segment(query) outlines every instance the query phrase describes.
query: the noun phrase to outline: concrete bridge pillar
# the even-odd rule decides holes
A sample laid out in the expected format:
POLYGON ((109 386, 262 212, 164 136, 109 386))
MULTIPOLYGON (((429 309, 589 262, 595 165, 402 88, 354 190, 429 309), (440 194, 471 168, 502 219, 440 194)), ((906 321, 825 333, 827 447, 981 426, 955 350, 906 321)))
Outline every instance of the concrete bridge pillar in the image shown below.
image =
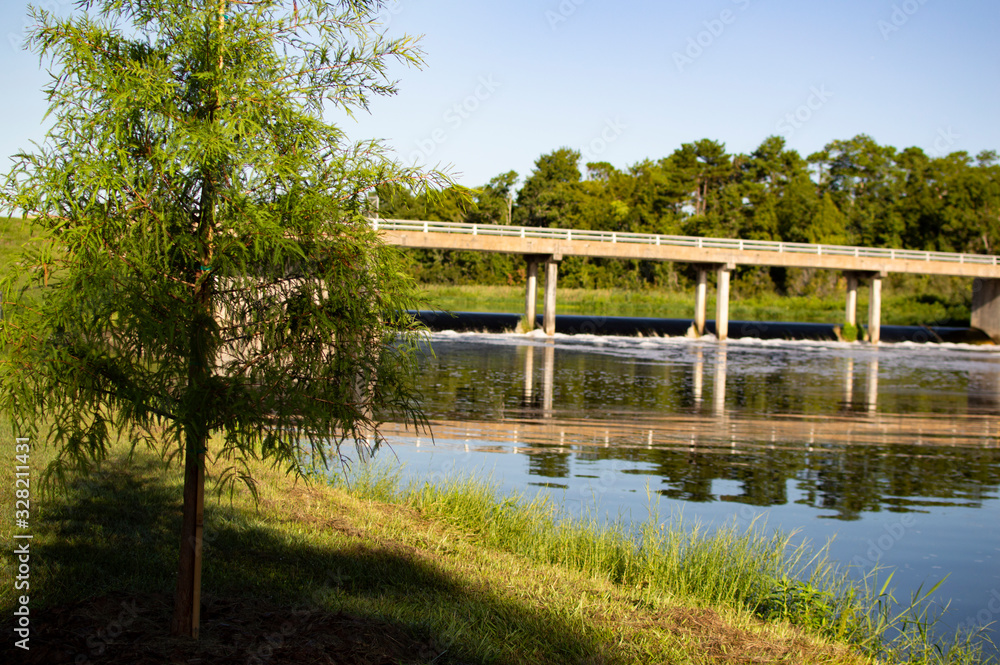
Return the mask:
POLYGON ((546 278, 543 311, 543 326, 545 334, 550 336, 554 334, 555 330, 556 302, 556 288, 558 267, 558 263, 562 257, 555 255, 548 258, 546 262, 546 278))
POLYGON ((527 266, 526 302, 524 328, 525 332, 530 332, 535 329, 536 317, 537 281, 539 259, 529 254, 526 258, 527 266))
POLYGON ((870 343, 878 344, 880 340, 881 314, 881 293, 882 281, 887 275, 887 271, 867 272, 848 271, 844 273, 847 281, 847 294, 845 312, 845 323, 853 326, 857 326, 857 289, 862 279, 868 280, 870 287, 868 322, 868 338, 870 343))
POLYGON ((973 283, 972 305, 970 325, 981 330, 991 337, 994 341, 1000 343, 1000 279, 984 278, 976 278, 973 283))
POLYGON ((846 272, 845 275, 847 283, 847 295, 845 311, 845 323, 851 326, 857 326, 856 312, 857 308, 857 293, 859 282, 857 273, 853 272, 846 272))
POLYGON ((725 341, 728 337, 729 309, 730 272, 735 267, 731 264, 726 264, 719 267, 717 271, 717 292, 716 315, 716 334, 719 341, 725 341))
POLYGON ((870 288, 869 311, 868 331, 869 341, 872 344, 878 344, 880 340, 881 298, 881 294, 882 280, 885 275, 884 273, 876 273, 871 277, 870 288))
POLYGON ((697 271, 697 279, 695 309, 695 322, 694 320, 695 331, 698 336, 703 335, 705 330, 707 294, 707 277, 708 271, 705 266, 698 266, 697 271))

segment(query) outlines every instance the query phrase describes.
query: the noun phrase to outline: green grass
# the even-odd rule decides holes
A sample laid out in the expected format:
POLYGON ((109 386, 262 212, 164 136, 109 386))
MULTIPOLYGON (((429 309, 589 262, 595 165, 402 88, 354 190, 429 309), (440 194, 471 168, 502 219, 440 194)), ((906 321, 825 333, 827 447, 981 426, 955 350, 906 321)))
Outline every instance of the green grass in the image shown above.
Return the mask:
MULTIPOLYGON (((6 217, 0 217, 0 279, 6 278, 13 266, 22 259, 21 253, 24 246, 32 236, 27 221, 18 218, 6 217)), ((40 290, 39 286, 30 286, 25 296, 30 300, 37 296, 40 290)), ((14 284, 21 285, 25 283, 26 278, 22 275, 14 284)))
MULTIPOLYGON (((557 314, 694 319, 694 291, 583 289, 560 288, 557 293, 557 314)), ((753 296, 734 296, 730 303, 730 320, 800 322, 841 324, 844 319, 845 298, 841 296, 782 296, 775 293, 753 296)), ((883 293, 882 325, 969 325, 969 307, 967 303, 929 293, 883 293)), ((447 311, 466 311, 520 313, 524 311, 524 288, 520 286, 466 286, 425 284, 420 286, 427 306, 447 311)), ((857 310, 859 322, 866 322, 868 303, 867 288, 859 290, 857 310)), ((710 295, 707 305, 708 318, 714 318, 715 298, 710 295)), ((541 289, 536 310, 542 312, 541 289)))
POLYGON ((595 520, 570 520, 545 497, 526 502, 517 497, 500 497, 489 483, 465 479, 436 485, 413 483, 402 485, 392 475, 376 472, 353 478, 352 493, 366 498, 410 506, 469 532, 486 545, 521 555, 539 564, 550 564, 594 575, 638 594, 642 603, 655 608, 672 598, 719 607, 801 627, 810 633, 847 644, 882 663, 974 663, 983 661, 974 636, 957 634, 945 645, 930 636, 939 617, 931 615, 929 598, 936 586, 924 593, 918 590, 908 602, 900 603, 891 595, 891 574, 876 585, 878 571, 871 571, 859 585, 827 559, 824 549, 813 553, 807 543, 793 544, 794 534, 775 532, 768 536, 757 524, 742 530, 733 525, 711 530, 676 516, 665 523, 653 503, 648 520, 634 533, 622 521, 600 528, 595 520))
POLYGON ((18 258, 22 246, 30 237, 26 224, 19 218, 0 217, 0 266, 6 267, 18 258))
POLYGON ((4 276, 13 265, 21 259, 21 253, 22 249, 32 236, 27 221, 18 218, 0 217, 0 276, 4 276))

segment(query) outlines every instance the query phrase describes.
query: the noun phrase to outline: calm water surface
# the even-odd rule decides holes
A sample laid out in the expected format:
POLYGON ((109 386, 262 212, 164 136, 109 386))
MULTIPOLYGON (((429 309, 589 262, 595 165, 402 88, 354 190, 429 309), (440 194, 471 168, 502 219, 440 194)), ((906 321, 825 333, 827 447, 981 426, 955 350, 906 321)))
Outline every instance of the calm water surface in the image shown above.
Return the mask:
POLYGON ((818 546, 835 536, 829 551, 835 560, 867 569, 877 564, 895 569, 897 598, 949 576, 936 597, 949 605, 949 625, 977 626, 1000 620, 1000 443, 1000 353, 990 347, 902 344, 873 347, 855 344, 745 340, 723 343, 676 338, 558 336, 554 339, 516 335, 437 333, 432 337, 433 351, 420 361, 427 408, 435 440, 391 425, 387 429, 394 451, 408 473, 434 478, 473 471, 488 473, 507 490, 549 493, 570 511, 598 510, 599 514, 645 521, 652 496, 659 501, 660 513, 718 525, 734 521, 745 526, 762 515, 770 528, 796 529, 818 546))

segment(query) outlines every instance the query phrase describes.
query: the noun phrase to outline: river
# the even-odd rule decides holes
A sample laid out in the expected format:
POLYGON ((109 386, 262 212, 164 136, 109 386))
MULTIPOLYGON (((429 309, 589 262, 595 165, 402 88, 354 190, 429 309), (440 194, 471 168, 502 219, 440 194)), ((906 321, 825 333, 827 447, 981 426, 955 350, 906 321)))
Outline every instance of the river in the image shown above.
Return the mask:
POLYGON ((421 355, 420 375, 435 441, 388 423, 385 432, 406 473, 433 479, 470 472, 488 475, 504 489, 527 495, 545 491, 569 511, 645 521, 651 500, 658 500, 661 514, 716 525, 766 520, 768 528, 795 529, 816 545, 829 544, 830 557, 859 571, 878 566, 893 570, 897 599, 948 576, 934 598, 950 605, 944 625, 981 626, 1000 619, 1000 418, 1000 354, 995 347, 907 342, 876 347, 828 341, 732 340, 726 343, 673 337, 556 336, 439 332, 431 336, 433 352, 421 355))

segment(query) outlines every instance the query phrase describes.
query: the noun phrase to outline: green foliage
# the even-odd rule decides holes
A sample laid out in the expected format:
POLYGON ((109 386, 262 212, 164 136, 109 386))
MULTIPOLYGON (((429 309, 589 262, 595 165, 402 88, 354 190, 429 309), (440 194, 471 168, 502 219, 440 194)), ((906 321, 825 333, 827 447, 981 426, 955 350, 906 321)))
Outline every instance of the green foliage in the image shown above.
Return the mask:
POLYGON ((578 167, 581 153, 567 148, 561 148, 551 153, 544 155, 535 162, 535 171, 529 176, 518 194, 516 212, 514 216, 515 224, 526 226, 574 228, 566 224, 565 215, 577 197, 581 174, 578 167))
POLYGON ((843 341, 852 342, 859 340, 859 330, 857 324, 844 323, 842 328, 841 335, 843 341))
POLYGON ((419 65, 421 55, 410 38, 391 39, 376 31, 377 2, 265 1, 251 3, 105 0, 84 4, 94 13, 63 19, 34 8, 28 45, 51 63, 53 81, 47 92, 53 126, 38 152, 19 154, 2 190, 4 207, 29 213, 36 236, 0 282, 6 306, 1 338, 9 355, 0 368, 1 405, 21 431, 34 435, 43 416, 54 419, 48 440, 61 450, 49 474, 101 460, 114 435, 159 448, 165 456, 202 450, 209 434, 221 431, 224 443, 214 453, 233 460, 232 480, 243 477, 247 458, 265 458, 296 471, 302 454, 325 458, 345 439, 363 439, 388 410, 411 420, 421 419, 409 379, 414 333, 403 311, 413 303, 412 288, 395 251, 382 245, 364 218, 367 193, 390 182, 417 186, 443 178, 396 167, 376 142, 351 145, 322 116, 325 105, 348 111, 366 107, 371 96, 393 94, 396 84, 383 78, 390 60, 419 65), (25 283, 39 291, 33 307, 23 297, 25 283))
POLYGON ((38 152, 19 154, 0 191, 3 207, 28 214, 38 235, 0 281, 5 306, 0 339, 6 353, 0 369, 0 411, 8 413, 19 431, 34 438, 50 423, 44 438, 59 451, 43 476, 65 482, 69 471, 102 462, 116 436, 185 462, 184 509, 172 633, 197 638, 201 556, 200 510, 206 454, 226 465, 218 480, 224 488, 242 481, 257 496, 249 464, 260 459, 300 475, 302 459, 335 461, 344 441, 379 447, 378 421, 387 415, 422 424, 413 376, 417 334, 405 310, 414 305, 413 290, 395 250, 383 245, 366 218, 369 193, 389 183, 413 187, 447 180, 400 167, 374 141, 352 146, 323 116, 324 108, 366 109, 371 96, 395 93, 395 83, 385 77, 390 60, 420 65, 420 54, 411 38, 391 39, 378 31, 379 0, 261 0, 247 4, 223 0, 94 0, 80 3, 87 12, 65 19, 32 8, 28 46, 51 63, 52 83, 46 91, 53 125, 38 152))
MULTIPOLYGON (((932 158, 916 147, 899 150, 860 135, 848 140, 834 141, 805 160, 779 137, 768 137, 749 155, 727 153, 724 144, 707 139, 685 144, 659 161, 645 160, 623 170, 605 162, 586 163, 586 178, 581 177, 578 153, 565 147, 541 156, 519 190, 508 217, 507 200, 517 176, 512 172, 501 174, 477 192, 474 205, 464 210, 450 197, 410 193, 383 216, 483 223, 506 223, 509 217, 517 225, 753 239, 842 245, 847 244, 992 254, 1000 244, 1000 167, 994 154, 986 150, 975 163, 965 152, 932 158)), ((560 283, 591 287, 621 285, 663 288, 686 278, 684 269, 606 259, 566 260, 560 267, 560 283)), ((520 261, 491 258, 488 267, 449 251, 416 255, 417 278, 426 282, 504 285, 516 279, 520 261)), ((740 271, 732 284, 737 293, 754 293, 769 287, 795 296, 830 291, 829 271, 771 268, 767 277, 760 271, 740 271)))
POLYGON ((817 588, 812 583, 790 578, 783 574, 760 599, 754 613, 768 621, 782 620, 819 632, 828 626, 835 616, 835 596, 830 590, 817 588))

